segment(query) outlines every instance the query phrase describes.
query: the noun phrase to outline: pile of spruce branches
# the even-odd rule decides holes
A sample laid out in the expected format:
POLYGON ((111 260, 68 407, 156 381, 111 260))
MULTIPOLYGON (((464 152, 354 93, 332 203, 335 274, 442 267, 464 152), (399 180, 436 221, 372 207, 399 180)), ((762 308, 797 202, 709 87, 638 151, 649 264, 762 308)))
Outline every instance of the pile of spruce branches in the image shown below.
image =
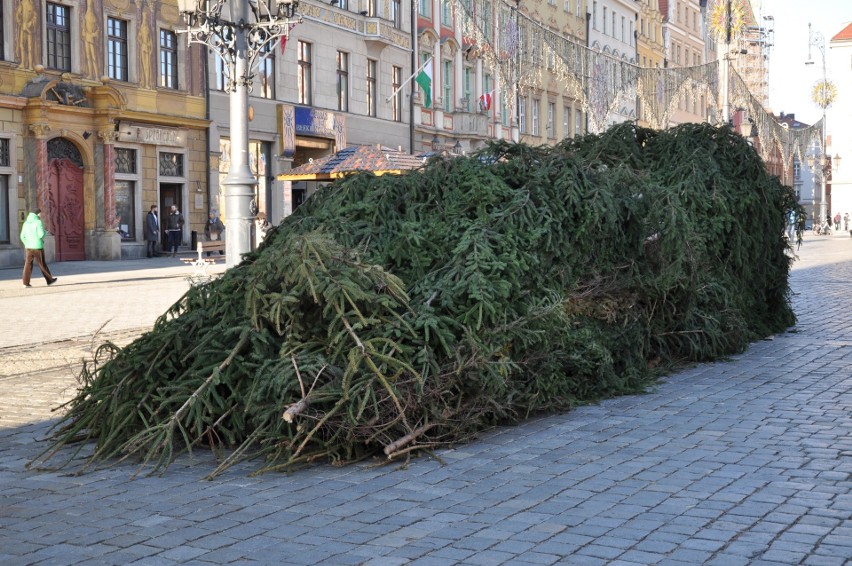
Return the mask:
POLYGON ((83 385, 54 431, 51 447, 41 458, 51 459, 70 445, 94 446, 83 467, 131 459, 161 470, 178 454, 202 445, 218 451, 220 464, 211 476, 246 458, 258 458, 260 471, 288 470, 316 460, 343 463, 383 454, 389 458, 469 440, 488 427, 612 396, 642 391, 664 370, 686 362, 708 360, 743 350, 750 342, 793 325, 787 277, 792 256, 783 237, 785 212, 797 208, 793 192, 768 175, 754 149, 729 129, 691 123, 663 132, 627 124, 548 147, 495 143, 468 157, 431 160, 420 170, 397 176, 354 175, 322 189, 272 232, 261 247, 217 280, 190 289, 146 334, 122 349, 106 342, 82 371, 83 385))

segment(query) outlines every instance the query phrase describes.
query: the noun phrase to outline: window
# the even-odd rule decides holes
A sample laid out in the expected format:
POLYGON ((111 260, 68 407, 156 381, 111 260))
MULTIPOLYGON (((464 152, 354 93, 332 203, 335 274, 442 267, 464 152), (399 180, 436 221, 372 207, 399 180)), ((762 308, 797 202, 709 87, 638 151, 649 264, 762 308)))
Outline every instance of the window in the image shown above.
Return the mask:
POLYGON ((518 121, 519 131, 522 135, 526 133, 526 97, 519 97, 518 102, 518 121))
POLYGON ((338 2, 338 7, 343 10, 349 10, 349 0, 340 0, 339 4, 338 2))
POLYGON ((9 175, 0 175, 0 243, 5 244, 10 243, 10 220, 9 216, 10 212, 9 207, 9 175))
POLYGON ((214 56, 215 90, 224 91, 227 84, 227 78, 226 65, 223 59, 218 56, 214 56))
POLYGON ((565 139, 571 135, 570 121, 571 111, 569 107, 563 107, 563 123, 562 134, 565 139))
POLYGON ((555 133, 554 129, 555 125, 555 104, 551 102, 548 102, 547 109, 547 138, 555 138, 555 133))
POLYGON ((136 231, 137 227, 136 212, 136 189, 138 178, 137 151, 129 148, 116 148, 114 161, 115 177, 115 186, 116 220, 119 234, 123 241, 135 241, 137 236, 136 231))
POLYGON ((107 21, 107 64, 108 76, 112 79, 126 82, 128 79, 128 46, 127 25, 126 21, 109 17, 107 21))
POLYGON ((402 14, 401 9, 401 0, 391 0, 390 7, 391 11, 390 18, 395 28, 400 29, 402 28, 401 18, 402 14))
POLYGON ((541 104, 539 99, 532 99, 532 135, 536 136, 540 136, 539 110, 540 104, 541 104))
POLYGON ((576 0, 576 5, 575 3, 576 9, 575 16, 579 18, 582 17, 581 8, 581 2, 580 0, 576 0))
POLYGON ((575 136, 578 136, 582 134, 582 111, 578 109, 575 112, 575 119, 574 126, 575 136))
POLYGON ((264 44, 262 50, 263 56, 258 66, 258 75, 260 79, 260 88, 259 93, 260 97, 267 99, 275 99, 275 51, 273 48, 274 42, 264 44))
POLYGON ((115 153, 115 170, 116 174, 137 174, 137 154, 136 150, 123 148, 116 148, 115 153))
POLYGON ((349 54, 338 50, 336 59, 337 63, 337 110, 347 112, 349 111, 348 103, 349 102, 348 95, 349 61, 349 54))
POLYGON ((444 112, 453 112, 453 66, 451 60, 443 60, 443 69, 441 78, 443 90, 442 94, 443 98, 443 108, 444 112))
POLYGON ((485 38, 490 41, 492 38, 492 24, 493 20, 492 13, 492 6, 490 0, 482 0, 479 9, 481 10, 480 19, 480 28, 485 38))
POLYGON ((377 113, 377 61, 369 59, 367 61, 367 75, 366 79, 367 97, 367 112, 368 116, 375 117, 377 113))
POLYGON ((160 29, 160 86, 165 88, 174 89, 178 89, 177 48, 177 43, 176 34, 170 30, 160 29))
POLYGON ((402 106, 403 102, 401 85, 402 81, 402 68, 397 66, 393 66, 392 73, 392 90, 395 94, 392 100, 392 120, 398 122, 402 122, 402 106))
MULTIPOLYGON (((494 98, 494 93, 495 89, 493 85, 493 79, 491 74, 485 74, 483 78, 483 92, 492 94, 492 105, 494 98)), ((493 111, 490 110, 486 113, 490 115, 493 111)))
POLYGON ((501 124, 504 126, 508 127, 510 123, 509 114, 509 108, 505 101, 502 99, 503 97, 501 95, 501 124))
MULTIPOLYGON (((0 243, 6 244, 10 243, 11 231, 10 232, 9 185, 9 174, 0 174, 0 243)), ((0 138, 0 167, 7 168, 11 167, 10 144, 10 139, 6 138, 0 138)))
POLYGON ((592 17, 592 28, 596 30, 598 29, 597 26, 597 2, 595 1, 593 2, 592 17))
POLYGON ((441 25, 448 27, 452 27, 452 17, 451 0, 440 0, 441 16, 441 25))
POLYGON ((602 29, 603 34, 607 34, 607 20, 608 8, 604 6, 603 9, 603 14, 602 21, 603 31, 602 29))
POLYGON ((302 41, 298 41, 298 74, 297 78, 298 98, 298 103, 306 105, 312 105, 312 67, 311 58, 312 44, 302 41))
POLYGON ((564 0, 564 10, 566 13, 570 13, 571 11, 570 0, 564 0))
POLYGON ((184 177, 184 157, 182 154, 163 152, 159 156, 159 173, 161 176, 174 177, 184 177))
POLYGON ((46 27, 47 67, 64 71, 71 71, 70 7, 47 3, 46 27))
POLYGON ((432 15, 432 0, 421 0, 418 4, 418 14, 423 17, 431 19, 432 15))
POLYGON ((115 179, 115 209, 118 232, 121 237, 122 241, 134 241, 136 238, 136 233, 135 208, 134 204, 135 196, 135 182, 130 180, 123 180, 115 179))
POLYGON ((463 70, 463 83, 462 87, 463 101, 463 110, 466 112, 471 112, 473 93, 473 68, 465 66, 463 70))

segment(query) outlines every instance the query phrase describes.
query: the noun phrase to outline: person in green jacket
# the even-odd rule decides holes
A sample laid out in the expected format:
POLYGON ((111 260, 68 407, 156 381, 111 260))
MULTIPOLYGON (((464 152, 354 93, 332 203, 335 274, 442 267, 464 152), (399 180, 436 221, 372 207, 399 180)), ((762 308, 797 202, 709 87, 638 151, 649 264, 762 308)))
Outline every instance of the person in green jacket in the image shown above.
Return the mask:
POLYGON ((30 212, 22 227, 20 238, 23 245, 26 251, 26 255, 22 281, 25 288, 31 287, 30 280, 34 261, 37 264, 48 285, 51 285, 57 281, 57 278, 53 277, 46 265, 44 258, 44 237, 46 233, 42 220, 40 216, 41 210, 37 208, 34 211, 30 212))

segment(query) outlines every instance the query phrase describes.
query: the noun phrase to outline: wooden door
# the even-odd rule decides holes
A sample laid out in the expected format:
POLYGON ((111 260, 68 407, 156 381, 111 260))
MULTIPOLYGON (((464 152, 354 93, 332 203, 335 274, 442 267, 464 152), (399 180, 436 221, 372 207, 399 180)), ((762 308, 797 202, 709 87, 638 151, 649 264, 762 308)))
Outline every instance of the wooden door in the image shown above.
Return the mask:
POLYGON ((56 158, 49 161, 48 168, 48 217, 47 228, 55 236, 56 261, 73 261, 85 259, 83 182, 83 168, 69 158, 56 158))

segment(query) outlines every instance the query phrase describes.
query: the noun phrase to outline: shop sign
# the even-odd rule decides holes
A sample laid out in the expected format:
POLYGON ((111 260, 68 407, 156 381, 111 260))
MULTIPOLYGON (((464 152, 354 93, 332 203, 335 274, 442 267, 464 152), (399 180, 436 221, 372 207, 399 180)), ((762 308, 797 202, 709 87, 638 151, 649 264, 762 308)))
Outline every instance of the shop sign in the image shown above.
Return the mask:
POLYGON ((185 147, 187 136, 186 130, 170 128, 162 128, 121 123, 119 127, 119 142, 149 144, 181 147, 185 147))

